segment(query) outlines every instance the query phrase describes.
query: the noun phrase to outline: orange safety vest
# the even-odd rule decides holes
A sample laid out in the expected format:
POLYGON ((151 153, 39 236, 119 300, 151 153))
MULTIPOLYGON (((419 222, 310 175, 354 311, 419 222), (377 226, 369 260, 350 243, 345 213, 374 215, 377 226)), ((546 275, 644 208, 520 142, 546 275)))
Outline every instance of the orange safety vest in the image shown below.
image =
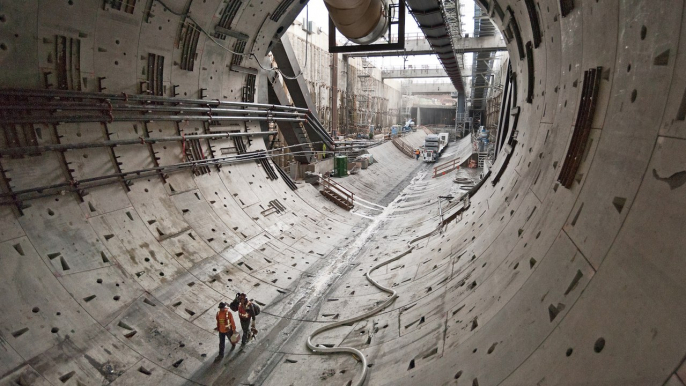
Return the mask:
POLYGON ((227 309, 222 309, 216 314, 217 326, 217 330, 222 333, 232 332, 236 330, 234 321, 231 312, 227 309))
POLYGON ((252 314, 248 312, 248 308, 245 307, 247 307, 251 308, 252 304, 253 303, 248 303, 244 308, 242 304, 239 304, 239 310, 238 308, 239 318, 243 320, 254 318, 252 314))

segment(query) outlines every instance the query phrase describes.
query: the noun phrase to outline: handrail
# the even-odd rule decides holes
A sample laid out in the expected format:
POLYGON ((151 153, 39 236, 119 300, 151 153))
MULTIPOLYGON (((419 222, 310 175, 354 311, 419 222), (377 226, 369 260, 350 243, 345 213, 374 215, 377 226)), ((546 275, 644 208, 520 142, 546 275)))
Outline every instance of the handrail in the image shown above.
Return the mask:
POLYGON ((350 191, 341 185, 332 180, 330 176, 322 179, 322 185, 324 186, 324 190, 328 190, 333 192, 345 199, 346 203, 354 207, 354 193, 350 191))
MULTIPOLYGON (((425 33, 421 32, 409 32, 404 34, 405 41, 412 40, 422 40, 426 39, 425 33)), ((398 37, 398 34, 391 34, 390 39, 392 41, 397 41, 398 37)))
POLYGON ((158 102, 180 104, 197 104, 205 106, 237 106, 249 108, 260 108, 274 110, 274 109, 292 111, 297 111, 305 113, 309 112, 309 109, 291 106, 232 101, 213 99, 198 99, 182 98, 135 94, 110 94, 90 92, 85 92, 69 90, 47 90, 25 89, 0 89, 0 95, 5 96, 30 97, 41 98, 65 98, 90 99, 116 101, 134 101, 147 103, 158 102))
POLYGON ((403 81, 401 82, 401 86, 405 86, 415 84, 441 85, 452 85, 452 82, 448 81, 442 81, 430 80, 433 78, 414 78, 414 79, 403 81))
POLYGON ((415 157, 414 156, 414 149, 399 138, 397 138, 392 140, 392 143, 404 154, 411 158, 415 157))
POLYGON ((461 168, 457 158, 452 160, 436 166, 434 168, 434 172, 432 178, 434 178, 440 175, 444 175, 449 172, 453 170, 461 168))
MULTIPOLYGON (((408 64, 406 65, 393 65, 383 66, 381 69, 382 72, 388 71, 407 70, 444 70, 444 67, 440 65, 433 66, 425 65, 414 65, 408 64)), ((460 69, 465 73, 471 73, 474 66, 467 66, 460 69)))

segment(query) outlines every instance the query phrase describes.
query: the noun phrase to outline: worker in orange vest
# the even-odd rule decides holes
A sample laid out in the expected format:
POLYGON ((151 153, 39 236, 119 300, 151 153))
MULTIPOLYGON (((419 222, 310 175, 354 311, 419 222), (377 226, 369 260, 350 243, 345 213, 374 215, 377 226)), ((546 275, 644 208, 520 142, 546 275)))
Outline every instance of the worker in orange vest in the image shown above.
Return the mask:
POLYGON ((219 302, 219 310, 216 316, 217 325, 216 329, 219 333, 219 353, 215 361, 216 362, 220 361, 224 356, 225 340, 228 336, 233 349, 237 343, 231 341, 231 337, 236 330, 236 328, 232 314, 224 302, 219 302))
POLYGON ((420 155, 420 151, 421 150, 417 149, 415 151, 416 160, 418 160, 420 155))

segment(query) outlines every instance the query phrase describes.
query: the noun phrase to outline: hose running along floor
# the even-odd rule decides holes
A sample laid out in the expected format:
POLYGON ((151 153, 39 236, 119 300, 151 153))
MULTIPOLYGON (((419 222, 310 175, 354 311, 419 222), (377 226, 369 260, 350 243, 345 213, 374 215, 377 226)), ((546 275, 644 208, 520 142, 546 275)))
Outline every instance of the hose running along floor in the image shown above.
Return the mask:
MULTIPOLYGON (((290 62, 292 71, 269 69, 268 52, 296 57, 283 37, 307 1, 274 0, 0 1, 0 306, 0 385, 357 385, 642 385, 684 386, 686 379, 686 237, 686 14, 683 0, 646 1, 478 0, 477 4, 503 34, 511 60, 510 89, 501 151, 482 184, 462 170, 431 178, 433 165, 412 159, 389 142, 368 150, 378 161, 356 175, 336 180, 363 199, 350 213, 336 206, 311 185, 288 180, 274 165, 270 144, 277 129, 301 162, 331 139, 304 96, 294 107, 271 100, 309 87, 296 65, 310 71, 315 64, 290 62), (214 363, 218 350, 215 315, 220 301, 230 301, 241 291, 261 306, 257 338, 214 363)), ((403 137, 404 149, 420 147, 426 134, 420 130, 403 137)), ((463 157, 459 143, 450 143, 444 160, 463 157)), ((430 1, 406 1, 412 11, 430 1)))

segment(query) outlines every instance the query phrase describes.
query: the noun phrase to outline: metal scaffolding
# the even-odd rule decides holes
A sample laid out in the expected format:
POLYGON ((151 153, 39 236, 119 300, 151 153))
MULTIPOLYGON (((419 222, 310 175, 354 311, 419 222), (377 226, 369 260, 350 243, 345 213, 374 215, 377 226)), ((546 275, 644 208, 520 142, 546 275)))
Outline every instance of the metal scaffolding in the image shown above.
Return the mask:
POLYGON ((371 69, 375 67, 372 63, 365 59, 363 59, 363 70, 357 75, 361 86, 360 91, 357 95, 357 119, 355 123, 359 128, 364 128, 369 126, 374 121, 375 105, 377 94, 372 79, 371 69))

